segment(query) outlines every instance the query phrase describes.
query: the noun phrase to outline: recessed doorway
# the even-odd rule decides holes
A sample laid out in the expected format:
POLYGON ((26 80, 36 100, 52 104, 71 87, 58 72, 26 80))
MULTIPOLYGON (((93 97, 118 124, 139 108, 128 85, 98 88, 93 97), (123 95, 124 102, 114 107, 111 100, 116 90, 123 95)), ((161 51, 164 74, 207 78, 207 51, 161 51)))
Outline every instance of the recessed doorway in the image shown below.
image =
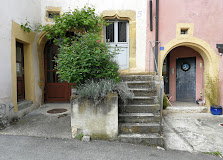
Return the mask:
POLYGON ((25 100, 25 89, 24 72, 24 48, 22 43, 16 42, 16 67, 17 83, 17 102, 21 102, 21 101, 25 100))
POLYGON ((110 20, 108 21, 109 25, 108 26, 104 26, 104 39, 107 44, 109 44, 109 45, 112 51, 113 50, 118 49, 118 53, 120 53, 115 56, 115 60, 118 64, 120 69, 128 69, 129 67, 129 23, 128 21, 110 20))
POLYGON ((45 79, 45 102, 68 102, 70 101, 71 91, 71 84, 68 83, 68 82, 60 80, 59 76, 56 74, 56 70, 54 68, 56 64, 54 60, 57 55, 58 54, 59 54, 58 46, 54 44, 52 40, 51 40, 49 41, 48 41, 45 47, 44 61, 45 79))

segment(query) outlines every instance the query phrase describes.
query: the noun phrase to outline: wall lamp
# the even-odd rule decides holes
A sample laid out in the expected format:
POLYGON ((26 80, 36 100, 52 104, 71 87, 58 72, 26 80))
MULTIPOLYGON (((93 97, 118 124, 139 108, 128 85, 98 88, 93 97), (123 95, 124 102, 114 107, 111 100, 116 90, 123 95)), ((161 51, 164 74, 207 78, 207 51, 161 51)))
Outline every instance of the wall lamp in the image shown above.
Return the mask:
POLYGON ((220 56, 222 56, 223 54, 223 44, 216 44, 216 48, 217 48, 220 56))

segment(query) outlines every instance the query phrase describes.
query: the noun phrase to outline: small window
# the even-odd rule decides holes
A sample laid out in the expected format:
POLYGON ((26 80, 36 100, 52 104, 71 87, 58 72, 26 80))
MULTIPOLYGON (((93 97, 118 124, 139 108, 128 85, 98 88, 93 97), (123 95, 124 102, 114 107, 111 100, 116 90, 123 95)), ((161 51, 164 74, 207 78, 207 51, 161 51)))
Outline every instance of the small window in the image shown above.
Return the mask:
POLYGON ((106 42, 114 42, 114 22, 110 22, 108 26, 106 26, 106 42))
POLYGON ((187 34, 188 33, 188 29, 181 29, 181 34, 187 34))
POLYGON ((118 42, 127 42, 127 38, 126 27, 126 23, 128 22, 118 22, 118 42))
POLYGON ((60 13, 55 11, 47 11, 47 17, 51 19, 55 18, 55 16, 60 16, 60 13))

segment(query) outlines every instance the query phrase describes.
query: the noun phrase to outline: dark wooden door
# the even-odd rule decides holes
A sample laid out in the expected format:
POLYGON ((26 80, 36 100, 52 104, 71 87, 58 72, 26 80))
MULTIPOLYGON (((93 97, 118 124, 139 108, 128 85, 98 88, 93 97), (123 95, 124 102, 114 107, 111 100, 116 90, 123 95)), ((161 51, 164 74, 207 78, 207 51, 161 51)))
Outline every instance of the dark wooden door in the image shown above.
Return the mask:
POLYGON ((24 100, 25 98, 25 92, 24 75, 24 53, 23 44, 18 42, 16 42, 16 65, 17 81, 17 100, 18 102, 24 100))
POLYGON ((177 70, 176 75, 176 99, 177 101, 190 102, 195 102, 196 94, 196 57, 192 57, 188 58, 178 58, 176 61, 176 66, 177 70))
POLYGON ((71 89, 71 85, 68 83, 60 80, 60 79, 56 73, 56 70, 54 70, 54 66, 57 64, 54 61, 54 57, 59 53, 58 46, 57 46, 51 42, 52 43, 48 42, 46 45, 45 50, 45 57, 44 55, 45 62, 44 66, 45 70, 45 102, 68 102, 70 101, 71 89))

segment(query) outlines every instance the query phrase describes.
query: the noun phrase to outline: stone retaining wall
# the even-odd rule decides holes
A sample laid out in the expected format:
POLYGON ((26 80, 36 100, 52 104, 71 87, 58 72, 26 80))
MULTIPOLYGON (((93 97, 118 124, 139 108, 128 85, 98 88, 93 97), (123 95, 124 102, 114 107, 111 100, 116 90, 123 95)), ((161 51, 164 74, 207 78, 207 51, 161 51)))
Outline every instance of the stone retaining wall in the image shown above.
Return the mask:
POLYGON ((107 97, 103 100, 100 103, 96 104, 92 101, 87 99, 75 97, 71 102, 71 119, 72 137, 76 139, 79 134, 87 135, 91 137, 93 139, 100 139, 115 140, 117 139, 118 131, 118 98, 117 93, 108 93, 107 97))

